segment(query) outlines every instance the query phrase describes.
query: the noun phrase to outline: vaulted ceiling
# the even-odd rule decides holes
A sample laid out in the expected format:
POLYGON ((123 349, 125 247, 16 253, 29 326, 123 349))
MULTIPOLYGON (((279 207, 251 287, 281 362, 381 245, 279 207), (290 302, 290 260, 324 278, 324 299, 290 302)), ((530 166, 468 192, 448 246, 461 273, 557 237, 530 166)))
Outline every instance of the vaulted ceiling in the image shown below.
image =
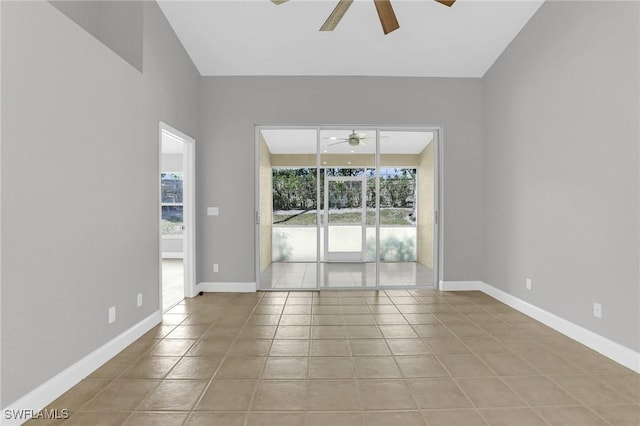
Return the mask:
POLYGON ((383 34, 373 0, 355 0, 334 31, 319 32, 321 26, 337 4, 337 0, 292 0, 276 6, 271 0, 190 0, 172 1, 158 0, 159 5, 201 74, 205 76, 238 75, 294 75, 482 77, 503 51, 538 9, 544 0, 459 0, 450 8, 431 0, 391 0, 401 28, 387 35, 383 34))

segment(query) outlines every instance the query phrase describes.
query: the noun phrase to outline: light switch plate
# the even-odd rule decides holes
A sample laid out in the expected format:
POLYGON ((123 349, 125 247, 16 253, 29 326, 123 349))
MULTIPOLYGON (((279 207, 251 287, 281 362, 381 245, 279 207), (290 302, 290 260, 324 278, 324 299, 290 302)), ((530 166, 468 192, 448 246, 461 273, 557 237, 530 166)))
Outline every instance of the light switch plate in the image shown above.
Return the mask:
POLYGON ((217 207, 208 207, 207 210, 207 215, 212 216, 218 216, 219 214, 219 208, 217 207))

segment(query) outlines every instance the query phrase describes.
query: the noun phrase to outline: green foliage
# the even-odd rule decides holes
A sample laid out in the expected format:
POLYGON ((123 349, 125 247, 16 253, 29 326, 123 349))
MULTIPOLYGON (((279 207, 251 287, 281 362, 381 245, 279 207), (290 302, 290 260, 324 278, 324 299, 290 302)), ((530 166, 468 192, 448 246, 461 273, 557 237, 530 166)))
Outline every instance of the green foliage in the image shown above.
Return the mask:
POLYGON ((316 208, 316 170, 308 168, 299 168, 295 169, 283 168, 273 168, 273 206, 274 210, 291 210, 296 209, 303 210, 316 208))
MULTIPOLYGON (((274 168, 272 173, 273 183, 273 210, 313 210, 318 208, 317 197, 317 177, 315 168, 274 168)), ((414 203, 416 180, 416 170, 404 168, 386 168, 381 170, 380 185, 380 207, 413 208, 414 203)), ((366 195, 366 205, 371 208, 375 207, 376 198, 375 185, 375 173, 373 169, 338 168, 330 168, 320 170, 320 193, 324 192, 324 179, 325 171, 328 176, 359 176, 366 175, 367 188, 366 195)), ((332 200, 339 200, 341 208, 347 208, 361 206, 361 193, 354 185, 348 185, 344 182, 334 182, 331 193, 332 200)), ((324 198, 321 194, 320 208, 324 208, 323 202, 324 198)))

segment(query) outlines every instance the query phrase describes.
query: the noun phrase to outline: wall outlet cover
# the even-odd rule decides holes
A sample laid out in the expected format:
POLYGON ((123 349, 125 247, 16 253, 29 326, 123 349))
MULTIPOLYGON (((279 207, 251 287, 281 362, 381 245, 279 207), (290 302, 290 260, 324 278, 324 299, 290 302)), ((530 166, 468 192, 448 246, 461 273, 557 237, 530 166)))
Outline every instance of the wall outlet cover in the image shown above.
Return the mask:
POLYGON ((139 293, 137 296, 137 307, 141 307, 143 303, 142 294, 143 293, 139 293))
POLYGON ((114 322, 115 322, 116 318, 116 308, 117 307, 113 306, 108 309, 108 323, 110 324, 114 322))
POLYGON ((594 302, 593 307, 593 315, 597 318, 602 318, 602 305, 599 303, 594 302))

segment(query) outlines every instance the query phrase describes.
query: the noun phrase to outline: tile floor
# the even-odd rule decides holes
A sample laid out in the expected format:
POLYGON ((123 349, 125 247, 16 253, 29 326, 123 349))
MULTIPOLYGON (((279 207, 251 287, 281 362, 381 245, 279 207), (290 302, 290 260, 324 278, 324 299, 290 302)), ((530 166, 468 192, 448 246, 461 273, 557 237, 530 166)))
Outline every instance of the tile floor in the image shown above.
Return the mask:
MULTIPOLYGON (((318 272, 316 263, 292 262, 272 262, 260 275, 260 283, 261 289, 313 289, 318 288, 318 272)), ((376 263, 322 262, 320 266, 320 288, 370 288, 376 285, 376 263)), ((433 270, 416 262, 387 262, 379 264, 380 271, 379 276, 381 286, 390 287, 408 287, 412 286, 433 287, 433 270)))
MULTIPOLYGON (((163 323, 153 329, 54 402, 49 408, 71 409, 71 416, 64 424, 77 425, 354 426, 592 425, 635 426, 640 424, 640 376, 479 292, 446 293, 435 290, 391 290, 387 291, 346 291, 207 294, 184 301, 165 314, 163 323)), ((46 421, 31 421, 38 426, 46 421)))

